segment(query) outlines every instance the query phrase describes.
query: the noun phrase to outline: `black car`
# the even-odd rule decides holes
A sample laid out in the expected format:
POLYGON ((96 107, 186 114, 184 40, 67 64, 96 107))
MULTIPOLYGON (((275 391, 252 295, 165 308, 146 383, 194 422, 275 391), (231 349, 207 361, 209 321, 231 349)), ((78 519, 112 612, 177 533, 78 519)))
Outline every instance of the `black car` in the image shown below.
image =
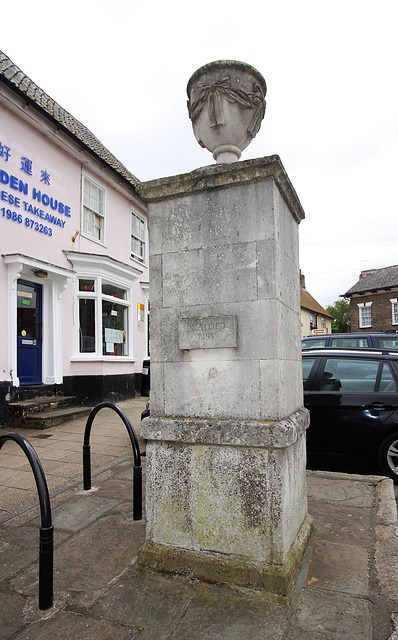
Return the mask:
POLYGON ((303 351, 304 405, 310 412, 310 426, 307 432, 307 448, 309 453, 343 453, 353 457, 364 454, 375 457, 382 473, 389 476, 398 484, 398 353, 374 349, 342 350, 321 348, 323 349, 303 351))
POLYGON ((389 331, 382 333, 368 333, 362 332, 323 334, 319 334, 308 336, 302 339, 302 349, 339 348, 339 349, 354 348, 379 348, 393 350, 398 350, 398 333, 395 331, 389 331))

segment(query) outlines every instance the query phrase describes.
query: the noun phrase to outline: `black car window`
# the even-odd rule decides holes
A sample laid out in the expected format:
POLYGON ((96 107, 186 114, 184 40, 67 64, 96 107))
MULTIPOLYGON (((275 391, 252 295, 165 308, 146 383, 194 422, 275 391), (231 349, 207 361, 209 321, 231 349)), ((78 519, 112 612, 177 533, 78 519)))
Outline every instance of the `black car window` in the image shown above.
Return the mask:
POLYGON ((397 390, 397 385, 393 377, 390 366, 386 363, 383 363, 380 381, 379 384, 379 391, 389 393, 396 393, 398 389, 397 390))
POLYGON ((303 358, 302 362, 303 376, 303 383, 305 384, 310 374, 312 368, 315 361, 315 358, 303 358))
POLYGON ((377 344, 380 348, 383 348, 393 350, 398 350, 398 337, 383 337, 381 338, 375 338, 375 340, 377 344))
POLYGON ((354 337, 350 338, 344 337, 346 338, 332 338, 331 346, 335 348, 365 348, 369 347, 369 340, 365 337, 354 337))
POLYGON ((355 392, 373 392, 375 388, 379 364, 377 360, 370 360, 347 358, 328 358, 326 360, 321 385, 321 390, 326 391, 355 392))
POLYGON ((320 348, 325 347, 326 342, 326 338, 322 338, 324 339, 311 339, 307 340, 303 339, 302 342, 302 349, 313 348, 320 348))

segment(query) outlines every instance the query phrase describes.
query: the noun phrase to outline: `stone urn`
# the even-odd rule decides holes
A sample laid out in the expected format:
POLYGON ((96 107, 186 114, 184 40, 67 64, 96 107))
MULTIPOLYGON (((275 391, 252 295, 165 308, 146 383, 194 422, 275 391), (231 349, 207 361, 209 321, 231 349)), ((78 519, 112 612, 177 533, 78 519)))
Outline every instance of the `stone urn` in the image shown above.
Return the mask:
POLYGON ((266 83, 262 75, 253 67, 243 62, 223 60, 207 64, 198 69, 189 80, 187 86, 189 116, 191 120, 195 137, 200 145, 212 152, 217 163, 229 163, 239 160, 241 153, 249 144, 259 131, 266 107, 265 97, 266 93, 266 83))

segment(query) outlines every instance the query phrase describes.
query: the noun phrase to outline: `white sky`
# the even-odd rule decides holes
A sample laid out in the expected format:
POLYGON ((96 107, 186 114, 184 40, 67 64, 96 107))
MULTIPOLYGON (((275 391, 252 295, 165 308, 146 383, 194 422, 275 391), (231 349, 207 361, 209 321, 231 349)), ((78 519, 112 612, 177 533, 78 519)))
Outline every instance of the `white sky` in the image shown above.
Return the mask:
POLYGON ((214 162, 209 152, 200 148, 193 135, 186 107, 186 85, 193 72, 202 65, 218 59, 242 60, 257 68, 268 82, 267 109, 260 133, 242 155, 242 160, 278 154, 296 190, 307 216, 300 226, 300 266, 306 278, 307 290, 324 306, 331 304, 357 281, 361 270, 398 264, 397 166, 398 150, 398 4, 397 0, 271 0, 205 0, 193 3, 180 0, 70 0, 62 4, 48 0, 23 0, 2 5, 0 49, 48 94, 90 129, 128 169, 142 181, 187 172, 214 162))

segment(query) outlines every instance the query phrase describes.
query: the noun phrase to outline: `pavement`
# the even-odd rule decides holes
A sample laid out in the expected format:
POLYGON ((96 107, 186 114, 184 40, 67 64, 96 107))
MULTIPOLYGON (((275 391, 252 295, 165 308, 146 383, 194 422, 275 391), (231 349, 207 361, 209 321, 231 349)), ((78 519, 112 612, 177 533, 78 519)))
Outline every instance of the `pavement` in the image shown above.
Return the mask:
MULTIPOLYGON (((305 556, 301 574, 291 601, 283 605, 264 601, 258 592, 238 593, 231 588, 157 574, 138 567, 137 552, 145 537, 145 519, 134 522, 132 508, 132 484, 133 460, 128 433, 118 415, 110 409, 103 409, 96 415, 91 432, 92 466, 92 489, 84 492, 82 482, 82 444, 86 419, 75 420, 40 432, 20 430, 36 450, 45 472, 51 499, 52 518, 55 531, 54 558, 54 606, 41 612, 38 607, 38 558, 40 517, 33 475, 18 445, 7 440, 0 452, 0 639, 17 640, 109 640, 231 640, 398 640, 398 537, 397 508, 392 481, 387 478, 318 471, 307 471, 308 509, 314 520, 315 530, 305 556)), ((140 416, 147 399, 138 397, 118 405, 126 412, 139 436, 140 416)), ((145 470, 145 441, 140 442, 145 470)))

